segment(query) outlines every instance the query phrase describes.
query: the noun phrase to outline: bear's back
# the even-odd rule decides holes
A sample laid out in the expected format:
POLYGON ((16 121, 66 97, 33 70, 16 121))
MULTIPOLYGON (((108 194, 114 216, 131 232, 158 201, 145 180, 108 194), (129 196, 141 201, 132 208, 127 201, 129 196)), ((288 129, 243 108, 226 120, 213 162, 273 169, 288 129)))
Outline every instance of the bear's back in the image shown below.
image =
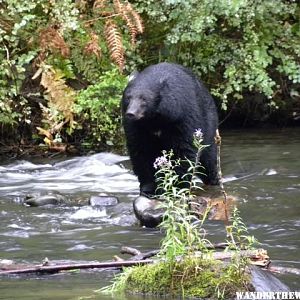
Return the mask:
POLYGON ((141 89, 149 89, 154 90, 159 89, 163 87, 164 82, 166 82, 172 86, 172 88, 178 89, 183 88, 187 91, 194 90, 197 94, 197 98, 203 98, 203 102, 207 104, 214 102, 207 89, 199 78, 189 69, 183 66, 173 63, 164 62, 152 65, 147 67, 139 73, 137 73, 128 85, 128 88, 133 87, 141 89))
POLYGON ((189 99, 199 98, 196 94, 199 94, 199 88, 201 84, 193 73, 187 69, 179 65, 171 63, 164 62, 153 65, 148 66, 142 71, 133 76, 133 79, 129 83, 124 92, 124 95, 133 91, 151 91, 158 94, 162 92, 162 90, 166 89, 171 90, 174 95, 177 95, 177 98, 186 95, 188 100, 189 99))

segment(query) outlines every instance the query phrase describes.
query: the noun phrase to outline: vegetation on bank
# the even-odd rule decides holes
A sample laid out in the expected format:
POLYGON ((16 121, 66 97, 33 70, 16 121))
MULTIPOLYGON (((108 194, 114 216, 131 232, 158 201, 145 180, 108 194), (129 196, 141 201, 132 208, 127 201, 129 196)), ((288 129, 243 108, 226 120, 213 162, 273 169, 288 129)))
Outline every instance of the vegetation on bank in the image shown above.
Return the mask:
POLYGON ((166 297, 177 297, 197 299, 230 299, 235 297, 237 291, 251 291, 252 289, 250 282, 250 274, 245 271, 239 271, 238 268, 246 267, 241 262, 235 263, 232 262, 227 265, 220 261, 212 259, 207 259, 187 257, 177 262, 171 261, 159 262, 152 264, 128 268, 116 278, 118 282, 113 285, 110 292, 115 293, 119 293, 151 295, 166 297))
POLYGON ((142 20, 131 4, 125 1, 74 1, 68 0, 58 1, 34 0, 25 2, 8 0, 0 2, 0 122, 2 126, 2 139, 18 136, 19 140, 43 141, 50 146, 61 143, 95 144, 117 144, 120 139, 120 114, 119 101, 126 82, 126 78, 125 53, 136 48, 137 35, 143 32, 142 20))
POLYGON ((222 116, 237 111, 240 116, 257 121, 270 120, 270 116, 276 116, 277 122, 300 119, 300 3, 294 0, 266 1, 179 0, 157 1, 132 0, 128 2, 124 0, 107 1, 103 0, 85 1, 64 0, 60 1, 33 0, 25 1, 3 0, 0 5, 0 107, 1 141, 14 140, 22 144, 43 142, 50 146, 60 144, 82 144, 92 147, 103 145, 117 147, 122 141, 119 101, 129 73, 144 66, 166 60, 183 64, 193 69, 208 86, 216 99, 222 116))
MULTIPOLYGON (((195 191, 202 188, 197 184, 194 176, 202 170, 199 162, 174 160, 172 152, 164 152, 162 156, 156 159, 154 165, 158 170, 156 174, 159 189, 162 193, 161 197, 162 201, 161 205, 165 211, 162 222, 159 226, 165 235, 161 242, 160 250, 155 263, 128 268, 116 277, 112 285, 101 290, 106 293, 135 293, 147 295, 172 296, 186 298, 215 299, 225 299, 234 298, 237 291, 248 291, 253 289, 251 282, 251 276, 248 268, 249 264, 248 258, 241 253, 242 250, 251 250, 255 242, 253 237, 248 235, 247 229, 239 215, 238 209, 234 209, 230 223, 226 227, 228 247, 223 251, 231 250, 233 254, 230 260, 225 262, 215 258, 215 252, 206 236, 205 225, 210 206, 200 219, 191 209, 191 205, 197 205, 195 198, 195 191), (177 175, 176 170, 182 162, 190 165, 188 173, 182 179, 177 175)), ((195 134, 195 143, 200 153, 204 148, 201 130, 197 130, 195 134)))

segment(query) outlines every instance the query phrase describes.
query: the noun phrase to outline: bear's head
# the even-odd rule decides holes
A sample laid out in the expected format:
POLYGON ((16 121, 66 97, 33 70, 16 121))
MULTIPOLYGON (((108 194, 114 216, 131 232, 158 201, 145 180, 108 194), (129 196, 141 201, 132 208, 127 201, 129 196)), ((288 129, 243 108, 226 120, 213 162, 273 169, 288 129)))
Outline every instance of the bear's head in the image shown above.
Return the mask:
POLYGON ((126 120, 135 121, 146 121, 148 125, 151 125, 149 120, 157 122, 161 121, 176 122, 181 119, 183 115, 182 113, 187 103, 186 98, 193 98, 188 94, 191 89, 187 92, 182 82, 178 83, 175 76, 173 74, 169 74, 154 72, 150 69, 145 69, 147 70, 140 73, 135 73, 129 78, 129 82, 123 93, 122 104, 122 110, 123 116, 126 120))
POLYGON ((137 87, 133 85, 128 85, 124 92, 122 102, 122 108, 123 114, 126 119, 134 121, 147 120, 154 118, 157 114, 157 109, 159 105, 159 94, 154 92, 147 87, 137 87))

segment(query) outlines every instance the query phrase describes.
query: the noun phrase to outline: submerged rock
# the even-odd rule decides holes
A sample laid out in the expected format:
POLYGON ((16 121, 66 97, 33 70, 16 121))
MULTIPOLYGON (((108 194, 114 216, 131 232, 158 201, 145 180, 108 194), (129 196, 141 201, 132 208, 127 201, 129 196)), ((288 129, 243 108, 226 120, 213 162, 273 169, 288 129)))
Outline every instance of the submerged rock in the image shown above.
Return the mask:
POLYGON ((118 204, 119 202, 118 198, 113 196, 100 195, 96 196, 91 196, 89 202, 90 205, 93 206, 113 206, 118 204))
POLYGON ((253 286, 256 292, 286 292, 290 291, 289 287, 284 284, 269 271, 267 270, 263 270, 259 267, 255 266, 251 266, 250 271, 251 269, 251 283, 253 286))
POLYGON ((49 194, 45 195, 28 195, 24 201, 25 204, 30 206, 39 207, 37 206, 52 205, 57 205, 66 201, 65 197, 59 194, 49 194))
POLYGON ((117 225, 120 226, 138 226, 139 223, 133 212, 133 209, 131 204, 127 202, 121 202, 116 205, 107 207, 107 210, 109 217, 107 221, 111 224, 117 225))
POLYGON ((138 226, 138 221, 134 215, 123 215, 118 217, 112 218, 110 218, 110 223, 119 226, 136 226, 134 225, 138 226))
POLYGON ((161 222, 163 217, 164 211, 165 210, 160 207, 161 202, 155 199, 150 199, 144 196, 139 196, 134 200, 133 204, 134 212, 136 216, 136 217, 140 222, 142 226, 145 226, 151 228, 158 226, 161 222))

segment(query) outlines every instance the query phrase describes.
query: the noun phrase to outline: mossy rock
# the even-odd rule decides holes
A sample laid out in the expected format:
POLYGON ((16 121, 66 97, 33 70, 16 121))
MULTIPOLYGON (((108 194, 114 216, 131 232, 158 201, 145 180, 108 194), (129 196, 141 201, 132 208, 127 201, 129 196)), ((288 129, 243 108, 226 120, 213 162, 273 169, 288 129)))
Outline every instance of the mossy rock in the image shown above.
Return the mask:
POLYGON ((239 273, 234 266, 230 264, 224 264, 220 261, 195 258, 187 258, 181 261, 171 262, 159 262, 154 264, 135 267, 126 271, 127 276, 124 282, 124 289, 126 293, 135 293, 147 295, 157 295, 166 297, 178 297, 208 299, 224 298, 228 299, 235 296, 236 291, 253 290, 250 281, 250 274, 244 271, 239 273))

